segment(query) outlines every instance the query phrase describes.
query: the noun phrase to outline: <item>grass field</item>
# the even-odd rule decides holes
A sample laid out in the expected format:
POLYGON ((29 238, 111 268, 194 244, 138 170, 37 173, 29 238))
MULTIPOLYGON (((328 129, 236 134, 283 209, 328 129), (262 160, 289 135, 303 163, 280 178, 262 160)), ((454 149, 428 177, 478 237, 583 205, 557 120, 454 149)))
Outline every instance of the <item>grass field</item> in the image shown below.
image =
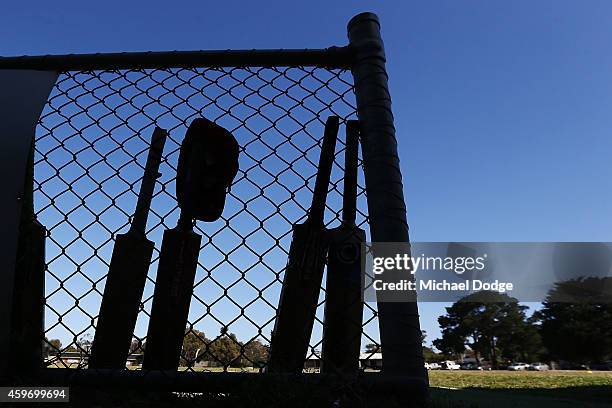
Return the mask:
MULTIPOLYGON (((513 408, 518 407, 523 408, 535 407, 539 408, 556 407, 564 408, 575 407, 595 408, 612 407, 612 372, 582 371, 515 372, 507 371, 437 371, 429 371, 432 400, 432 408, 513 408)), ((202 406, 211 407, 240 405, 226 405, 217 400, 215 404, 209 399, 205 398, 186 404, 191 407, 202 406)), ((219 372, 224 370, 220 367, 198 368, 194 371, 202 371, 219 372)), ((399 406, 386 401, 366 406, 399 406)), ((231 368, 231 372, 256 372, 259 370, 231 368)), ((159 404, 153 406, 183 406, 175 401, 167 405, 159 404)), ((249 397, 260 396, 260 391, 254 390, 249 397)), ((290 390, 282 390, 282 394, 291 394, 290 390)), ((261 406, 255 403, 251 406, 261 406)), ((309 398, 303 396, 304 401, 309 398)))
POLYGON ((529 372, 492 371, 488 372, 470 371, 429 371, 433 402, 435 407, 477 407, 482 408, 493 407, 497 408, 514 407, 612 407, 612 372, 565 371, 529 372))

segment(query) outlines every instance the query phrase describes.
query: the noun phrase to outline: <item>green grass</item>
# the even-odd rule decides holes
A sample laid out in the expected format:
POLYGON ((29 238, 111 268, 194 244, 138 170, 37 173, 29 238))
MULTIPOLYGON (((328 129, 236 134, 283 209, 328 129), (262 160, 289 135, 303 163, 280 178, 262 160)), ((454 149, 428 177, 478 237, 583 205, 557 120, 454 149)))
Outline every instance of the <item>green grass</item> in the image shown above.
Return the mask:
POLYGON ((473 388, 502 389, 522 389, 539 388, 546 389, 591 386, 612 386, 612 371, 553 371, 541 372, 525 371, 521 372, 501 371, 429 371, 430 385, 434 387, 473 388))
POLYGON ((492 371, 488 372, 470 371, 429 371, 434 406, 495 408, 516 407, 599 407, 612 406, 612 372, 566 371, 528 372, 492 371))

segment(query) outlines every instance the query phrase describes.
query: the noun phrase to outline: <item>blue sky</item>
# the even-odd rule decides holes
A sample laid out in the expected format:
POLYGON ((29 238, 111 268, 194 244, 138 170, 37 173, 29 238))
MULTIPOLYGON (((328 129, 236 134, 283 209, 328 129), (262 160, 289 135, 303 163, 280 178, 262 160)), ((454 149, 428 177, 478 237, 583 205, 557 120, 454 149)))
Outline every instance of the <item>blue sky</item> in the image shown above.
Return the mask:
MULTIPOLYGON (((411 235, 413 241, 611 241, 612 221, 612 192, 606 180, 612 179, 609 155, 612 148, 612 56, 609 45, 612 34, 612 4, 606 1, 530 1, 498 2, 485 1, 381 2, 213 2, 136 3, 109 1, 101 3, 73 2, 31 4, 14 2, 5 3, 0 18, 0 55, 242 48, 313 48, 346 44, 345 24, 352 15, 362 11, 376 11, 382 22, 411 235)), ((443 307, 431 304, 421 306, 422 326, 435 338, 437 331, 436 317, 443 307)))

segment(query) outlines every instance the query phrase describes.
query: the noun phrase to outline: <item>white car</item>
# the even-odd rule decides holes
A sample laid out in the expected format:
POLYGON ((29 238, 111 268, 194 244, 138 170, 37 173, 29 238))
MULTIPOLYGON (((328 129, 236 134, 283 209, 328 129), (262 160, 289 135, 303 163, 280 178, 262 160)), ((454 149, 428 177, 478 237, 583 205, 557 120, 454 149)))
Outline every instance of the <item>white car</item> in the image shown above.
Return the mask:
POLYGON ((441 364, 441 369, 448 370, 460 370, 461 366, 453 361, 443 361, 441 364))
POLYGON ((439 364, 434 362, 435 363, 426 363, 426 368, 430 370, 436 370, 441 368, 439 364))
POLYGON ((508 370, 513 371, 523 371, 529 368, 530 365, 525 363, 514 363, 509 366, 508 365, 508 370))
POLYGON ((550 369, 549 365, 540 362, 536 362, 529 365, 528 369, 534 371, 546 371, 550 370, 550 369))

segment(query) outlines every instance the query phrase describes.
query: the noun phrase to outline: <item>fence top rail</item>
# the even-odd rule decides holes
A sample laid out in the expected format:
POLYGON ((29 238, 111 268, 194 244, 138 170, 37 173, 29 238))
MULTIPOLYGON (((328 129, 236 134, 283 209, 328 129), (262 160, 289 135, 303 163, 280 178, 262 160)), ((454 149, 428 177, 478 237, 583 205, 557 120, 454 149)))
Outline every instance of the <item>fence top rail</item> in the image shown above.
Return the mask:
POLYGON ((317 66, 333 69, 350 69, 353 59, 353 54, 349 46, 320 49, 229 50, 183 51, 103 53, 31 56, 0 57, 0 69, 18 69, 64 71, 111 70, 124 69, 156 69, 203 67, 250 67, 299 66, 317 66))

